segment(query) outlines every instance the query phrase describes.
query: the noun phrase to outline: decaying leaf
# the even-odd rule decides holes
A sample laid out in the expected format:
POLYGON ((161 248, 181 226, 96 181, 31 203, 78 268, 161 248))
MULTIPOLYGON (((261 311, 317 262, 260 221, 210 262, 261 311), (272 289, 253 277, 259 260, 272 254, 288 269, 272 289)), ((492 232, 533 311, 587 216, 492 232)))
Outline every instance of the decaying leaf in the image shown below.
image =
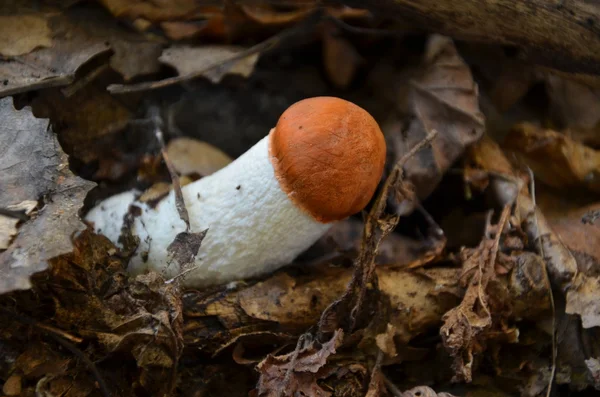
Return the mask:
POLYGON ((101 0, 101 3, 114 15, 120 18, 125 18, 133 20, 141 19, 151 21, 162 21, 176 19, 180 19, 184 20, 188 18, 193 18, 198 8, 197 3, 193 0, 179 0, 163 2, 156 2, 144 0, 125 1, 121 0, 101 0))
POLYGON ((361 57, 351 43, 343 37, 337 29, 329 28, 323 32, 323 59, 325 70, 330 81, 338 88, 346 88, 351 84, 362 61, 361 57))
POLYGON ((0 45, 0 54, 8 57, 26 54, 37 48, 51 46, 52 42, 51 37, 51 32, 48 26, 48 21, 43 16, 37 15, 16 15, 6 16, 0 15, 0 35, 3 39, 0 45))
MULTIPOLYGON (((319 321, 323 311, 343 294, 352 277, 352 270, 332 267, 324 263, 305 270, 306 274, 292 277, 285 271, 279 272, 264 281, 232 291, 217 291, 211 294, 203 294, 190 291, 185 297, 186 323, 186 343, 208 353, 212 353, 243 335, 259 331, 264 332, 285 329, 292 335, 298 335, 319 321), (213 321, 215 317, 222 326, 215 328, 213 321)), ((393 308, 389 321, 392 327, 389 337, 401 344, 407 343, 416 336, 429 330, 436 326, 445 312, 458 304, 462 295, 461 288, 456 286, 457 269, 420 269, 413 272, 381 267, 376 270, 381 293, 393 308)))
POLYGON ((174 372, 183 348, 182 338, 183 320, 180 294, 176 285, 167 283, 159 274, 153 272, 131 279, 125 278, 123 262, 113 255, 118 251, 105 237, 86 231, 77 239, 74 252, 53 259, 50 276, 53 281, 52 285, 36 285, 56 298, 54 305, 54 320, 59 327, 68 329, 77 323, 76 330, 81 337, 98 343, 91 352, 103 356, 126 353, 132 355, 140 372, 140 385, 133 385, 156 393, 172 391, 175 385, 174 372))
MULTIPOLYGON (((124 133, 133 113, 119 101, 107 93, 100 83, 94 82, 89 83, 67 96, 62 89, 48 89, 39 94, 31 103, 36 116, 52 119, 54 130, 59 133, 64 147, 74 158, 87 164, 98 161, 105 165, 112 157, 116 157, 120 154, 114 147, 114 141, 124 133), (73 109, 78 109, 74 113, 73 109)), ((129 165, 123 159, 120 163, 120 170, 123 174, 129 165)))
MULTIPOLYGON (((444 247, 444 241, 443 236, 431 236, 421 239, 414 239, 400 234, 392 233, 383 240, 379 247, 376 263, 401 267, 416 268, 430 262, 439 256, 444 247)), ((361 245, 364 222, 350 218, 334 224, 310 249, 310 256, 306 254, 299 260, 314 263, 318 263, 340 259, 352 259, 359 250, 361 245)))
MULTIPOLYGON (((120 27, 116 21, 107 17, 100 7, 76 7, 73 9, 62 12, 32 14, 37 18, 43 20, 50 26, 52 42, 47 48, 39 48, 25 54, 11 57, 0 62, 0 75, 2 79, 0 86, 0 95, 10 95, 42 88, 64 86, 73 82, 75 73, 84 64, 96 57, 114 51, 109 64, 127 80, 136 76, 156 72, 161 67, 158 58, 162 49, 162 44, 120 27)), ((23 15, 18 15, 14 17, 22 19, 23 15)))
POLYGON ((584 224, 580 219, 589 211, 599 209, 597 204, 568 212, 561 216, 557 214, 550 218, 549 222, 554 231, 560 236, 562 241, 569 249, 577 263, 577 272, 567 293, 566 314, 577 314, 581 316, 583 328, 600 327, 600 248, 598 244, 600 240, 600 229, 592 224, 584 224))
POLYGON ((583 83, 567 79, 558 75, 548 74, 545 79, 547 90, 550 100, 550 112, 562 128, 577 130, 579 129, 588 130, 593 129, 600 121, 600 89, 596 87, 592 87, 583 83))
POLYGON ((505 147, 521 155, 534 172, 537 177, 546 184, 557 188, 580 187, 586 188, 595 192, 600 192, 600 152, 579 143, 564 135, 552 130, 545 130, 528 123, 523 123, 514 127, 507 136, 504 143, 505 147))
POLYGON ((12 239, 18 232, 17 226, 21 220, 27 220, 32 211, 37 207, 38 203, 34 200, 26 200, 17 204, 9 205, 4 208, 5 214, 0 214, 0 250, 4 250, 8 248, 12 239))
POLYGON ((468 67, 458 54, 452 40, 439 36, 432 36, 428 41, 425 59, 425 69, 422 75, 411 82, 410 103, 413 118, 405 131, 395 136, 393 145, 396 158, 400 158, 412 147, 434 129, 439 134, 433 141, 431 147, 421 151, 406 162, 405 169, 405 178, 415 186, 417 195, 420 199, 427 197, 435 188, 446 171, 463 152, 467 146, 475 142, 482 136, 484 128, 484 116, 479 110, 477 86, 468 67))
POLYGON ((344 333, 338 329, 330 340, 321 344, 301 338, 295 351, 282 356, 269 356, 258 365, 260 376, 258 384, 258 396, 265 397, 273 397, 302 395, 318 397, 329 397, 331 393, 323 389, 317 384, 317 380, 330 374, 325 366, 328 359, 342 343, 344 333))
MULTIPOLYGON (((94 57, 107 52, 111 49, 104 41, 97 38, 91 38, 86 35, 76 34, 71 37, 61 37, 65 33, 59 22, 57 27, 52 29, 52 46, 47 48, 40 48, 34 51, 21 55, 8 58, 0 62, 0 76, 2 76, 2 84, 0 84, 0 95, 10 95, 42 88, 67 85, 73 81, 74 75, 79 67, 94 57)), ((62 16, 44 14, 35 16, 46 21, 50 18, 54 20, 62 16)), ((51 27, 54 23, 47 22, 51 27)))
POLYGON ((492 326, 492 314, 490 310, 488 285, 495 277, 495 265, 502 233, 510 213, 509 207, 505 207, 498 223, 492 230, 490 226, 486 232, 486 236, 476 249, 467 249, 463 252, 464 256, 462 278, 467 286, 466 293, 460 305, 447 312, 443 317, 444 323, 440 331, 445 346, 454 360, 455 379, 471 382, 474 356, 481 348, 478 339, 483 332, 492 326))
POLYGON ((46 269, 51 258, 72 251, 72 236, 85 228, 78 215, 79 210, 88 191, 95 185, 72 174, 68 167, 68 158, 61 149, 55 136, 48 128, 48 120, 36 119, 29 108, 19 111, 14 110, 11 98, 0 99, 0 117, 3 121, 0 133, 0 147, 2 151, 0 158, 0 205, 5 208, 21 204, 26 201, 35 201, 37 205, 37 212, 19 227, 17 236, 6 251, 0 253, 0 294, 13 290, 31 288, 29 277, 33 274, 46 269))
POLYGON ((443 392, 437 393, 429 387, 425 386, 421 386, 402 392, 401 397, 456 397, 449 393, 443 392))
POLYGON ((251 74, 260 54, 255 53, 239 59, 236 56, 243 52, 244 48, 229 46, 205 46, 201 47, 179 46, 174 46, 165 49, 159 59, 163 63, 173 66, 181 76, 192 75, 196 75, 200 73, 214 83, 219 83, 224 76, 228 74, 236 74, 247 78, 251 74))
POLYGON ((174 167, 180 175, 190 175, 195 173, 201 176, 207 176, 223 168, 232 161, 231 157, 226 154, 218 148, 205 142, 190 138, 182 137, 173 139, 167 145, 167 153, 172 162, 174 167))

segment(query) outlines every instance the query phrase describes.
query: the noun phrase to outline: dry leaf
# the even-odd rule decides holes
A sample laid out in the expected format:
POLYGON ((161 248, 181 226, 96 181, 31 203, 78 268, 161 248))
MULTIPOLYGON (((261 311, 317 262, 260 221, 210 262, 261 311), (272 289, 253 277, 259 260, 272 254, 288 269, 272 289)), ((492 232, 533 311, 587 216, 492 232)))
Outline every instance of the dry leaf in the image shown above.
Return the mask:
POLYGON ((48 128, 48 120, 36 119, 29 108, 19 111, 14 110, 11 97, 0 100, 0 117, 3 121, 0 137, 2 152, 0 156, 0 205, 4 207, 13 206, 28 200, 38 202, 38 212, 20 226, 18 235, 7 250, 0 254, 0 294, 17 289, 27 289, 31 287, 29 278, 32 274, 46 269, 51 258, 72 251, 72 235, 86 228, 77 214, 87 193, 95 184, 84 180, 72 174, 68 167, 68 158, 61 149, 55 136, 48 128))
POLYGON ((598 272, 600 268, 600 247, 598 243, 600 239, 600 228, 592 224, 587 224, 581 221, 583 217, 589 210, 597 210, 600 206, 596 204, 567 212, 563 214, 554 214, 548 221, 553 230, 560 236, 561 240, 569 249, 577 264, 577 273, 573 279, 566 294, 566 314, 577 314, 581 316, 583 328, 588 328, 600 326, 600 277, 598 272))
MULTIPOLYGON (((323 311, 343 294, 352 276, 352 269, 335 268, 324 263, 318 266, 306 268, 303 275, 292 277, 283 270, 263 281, 247 287, 240 286, 238 290, 219 290, 211 294, 190 292, 185 299, 186 316, 190 319, 186 324, 187 342, 210 354, 242 335, 259 331, 276 331, 282 329, 296 335, 319 322, 323 311), (227 330, 213 326, 215 317, 227 330)), ((462 290, 456 285, 457 269, 421 269, 416 272, 380 267, 376 269, 381 292, 394 309, 390 315, 389 323, 394 327, 394 337, 399 345, 407 343, 414 337, 438 325, 443 314, 460 302, 462 290)))
POLYGON ((338 88, 346 88, 351 84, 362 61, 362 59, 352 44, 348 40, 341 36, 340 32, 336 29, 332 28, 327 28, 323 34, 323 60, 325 70, 330 81, 338 88))
POLYGON ((13 237, 18 233, 17 226, 21 220, 18 213, 26 219, 37 206, 38 202, 34 200, 26 200, 20 203, 1 208, 12 213, 10 216, 0 214, 0 250, 4 250, 8 248, 13 237))
MULTIPOLYGON (((137 76, 157 72, 161 66, 157 59, 163 47, 160 43, 123 28, 113 19, 106 16, 102 9, 95 7, 76 7, 61 13, 35 14, 39 18, 44 18, 52 29, 52 47, 38 49, 24 55, 16 56, 0 62, 0 74, 2 78, 0 86, 0 95, 8 95, 43 88, 68 85, 73 82, 75 73, 82 65, 101 54, 108 54, 111 49, 115 52, 110 59, 110 65, 127 80, 137 76)), ((22 19, 23 15, 18 15, 14 17, 22 19)))
MULTIPOLYGON (((55 89, 44 90, 33 101, 31 105, 37 117, 49 118, 52 122, 55 131, 60 134, 61 141, 67 151, 75 158, 85 163, 91 163, 99 160, 105 162, 109 160, 109 155, 116 156, 118 152, 115 148, 115 140, 122 136, 132 116, 132 112, 120 101, 106 92, 101 83, 91 82, 67 96, 63 90, 55 89)), ((125 172, 127 165, 125 161, 121 161, 121 173, 125 172)))
POLYGON ((204 46, 200 47, 178 46, 174 46, 165 49, 159 59, 163 63, 173 66, 178 72, 180 76, 193 75, 200 73, 214 83, 220 82, 223 77, 228 74, 236 74, 248 78, 253 71, 259 56, 258 53, 251 54, 241 59, 235 58, 246 49, 233 46, 204 46))
POLYGON ((165 0, 159 1, 137 0, 99 0, 115 17, 124 18, 132 20, 143 19, 154 22, 160 21, 193 18, 198 9, 198 3, 194 0, 165 0))
POLYGON ((172 162, 175 169, 181 175, 199 174, 201 176, 207 176, 219 170, 232 162, 232 158, 216 147, 205 142, 190 138, 184 137, 172 139, 167 146, 167 153, 172 162))
POLYGON ((402 392, 401 397, 456 397, 449 393, 443 392, 437 393, 429 387, 425 386, 419 386, 412 389, 402 392))
POLYGON ((406 131, 393 137, 394 156, 399 159, 412 147, 419 142, 432 130, 436 130, 439 134, 433 141, 431 147, 423 149, 405 163, 405 176, 416 188, 417 196, 422 199, 428 196, 435 188, 446 171, 463 152, 467 146, 475 142, 482 136, 484 129, 484 116, 479 110, 477 86, 468 67, 458 54, 451 39, 439 36, 432 36, 427 45, 423 75, 411 81, 410 100, 413 118, 406 131))
POLYGON ((312 341, 302 344, 300 340, 295 352, 280 356, 269 356, 257 366, 260 376, 257 388, 259 397, 273 397, 302 395, 318 397, 328 397, 332 394, 324 390, 317 384, 317 380, 330 374, 324 368, 330 355, 334 354, 343 341, 343 331, 337 330, 330 340, 322 344, 312 341))
POLYGON ((463 257, 463 269, 461 277, 467 286, 466 293, 460 305, 447 312, 443 318, 444 324, 439 331, 447 351, 454 358, 453 367, 455 374, 454 380, 471 382, 474 356, 482 351, 481 340, 482 333, 492 327, 492 313, 490 307, 490 293, 487 286, 495 279, 495 265, 499 248, 501 235, 510 213, 510 208, 506 206, 496 226, 487 225, 485 236, 478 247, 473 249, 466 249, 461 253, 463 257))
POLYGON ((0 37, 2 37, 0 44, 0 54, 8 57, 26 54, 37 48, 44 47, 50 47, 52 44, 51 31, 49 27, 46 18, 40 15, 18 15, 4 16, 0 15, 0 37))
POLYGON ((546 87, 550 101, 550 113, 556 120, 562 128, 575 129, 579 128, 588 130, 595 128, 600 120, 600 89, 583 84, 557 75, 547 74, 546 79, 546 87))
MULTIPOLYGON (((444 247, 444 239, 436 239, 435 236, 421 239, 415 239, 399 234, 392 233, 383 240, 379 247, 376 263, 401 267, 415 268, 423 265, 438 257, 444 247)), ((330 260, 337 257, 343 257, 352 260, 360 249, 364 227, 364 222, 351 218, 337 222, 298 260, 313 263, 318 263, 330 260)))
POLYGON ((531 168, 534 172, 535 176, 548 185, 556 188, 583 187, 600 193, 600 152, 583 145, 562 134, 552 130, 541 129, 532 124, 524 123, 514 127, 505 138, 504 146, 508 149, 518 153, 531 168))
POLYGON ((386 328, 386 332, 376 336, 376 343, 379 349, 383 352, 389 357, 395 357, 397 354, 394 338, 396 331, 394 326, 388 323, 386 328))
POLYGON ((146 395, 150 392, 160 394, 169 394, 175 386, 174 372, 183 348, 183 319, 179 289, 173 284, 167 284, 159 274, 152 272, 129 280, 126 276, 122 261, 112 256, 117 250, 105 237, 86 231, 75 241, 74 252, 53 259, 50 274, 52 284, 35 285, 39 288, 50 290, 45 293, 55 296, 53 321, 62 329, 75 329, 85 340, 96 341, 91 352, 103 357, 113 354, 123 357, 133 357, 137 366, 135 372, 140 381, 131 387, 143 389, 141 394, 146 395))

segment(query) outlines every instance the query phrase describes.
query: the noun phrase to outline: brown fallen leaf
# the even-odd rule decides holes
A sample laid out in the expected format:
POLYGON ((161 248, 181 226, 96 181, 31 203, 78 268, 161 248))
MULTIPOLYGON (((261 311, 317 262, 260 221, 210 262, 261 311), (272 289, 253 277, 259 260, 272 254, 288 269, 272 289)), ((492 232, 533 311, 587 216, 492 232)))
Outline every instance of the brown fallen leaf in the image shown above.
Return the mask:
POLYGON ((218 148, 205 142, 190 138, 183 137, 173 139, 169 142, 166 149, 176 171, 181 175, 190 175, 195 173, 201 176, 207 176, 221 169, 233 161, 231 157, 226 154, 218 148))
MULTIPOLYGON (((25 54, 8 58, 0 62, 0 84, 0 95, 9 95, 44 88, 68 85, 74 81, 74 75, 81 66, 99 55, 108 55, 111 50, 114 52, 109 61, 112 68, 118 72, 127 80, 137 76, 157 72, 160 68, 159 57, 163 45, 158 41, 123 28, 115 20, 108 17, 100 7, 88 6, 75 6, 69 10, 31 14, 45 20, 50 27, 52 40, 51 46, 37 49, 25 54)), ((24 16, 20 14, 13 17, 18 19, 24 16)))
POLYGON ((481 141, 473 146, 469 154, 471 162, 489 173, 491 195, 495 205, 511 205, 516 202, 517 206, 515 223, 520 224, 529 241, 535 244, 534 249, 541 247, 547 269, 552 285, 566 291, 577 273, 577 264, 575 259, 560 237, 552 229, 547 219, 539 208, 534 205, 534 201, 529 196, 528 187, 524 180, 519 177, 497 143, 486 137, 481 141))
POLYGON ((36 287, 57 298, 54 302, 54 321, 61 329, 70 329, 74 327, 82 338, 95 342, 89 353, 104 357, 112 355, 130 354, 135 361, 140 382, 133 387, 159 394, 171 392, 175 385, 175 372, 183 347, 182 338, 183 322, 179 289, 173 284, 167 284, 159 274, 153 272, 130 279, 126 277, 123 261, 113 255, 118 251, 106 238, 86 231, 76 241, 76 248, 72 253, 60 256, 52 261, 52 268, 49 274, 52 283, 47 285, 38 283, 36 287))
MULTIPOLYGON (((31 104, 36 116, 52 119, 54 129, 60 136, 66 151, 79 161, 88 164, 98 161, 105 163, 112 157, 120 155, 115 148, 115 141, 122 137, 127 130, 128 124, 133 116, 132 112, 119 101, 106 92, 102 85, 101 75, 99 81, 92 81, 67 96, 62 89, 51 89, 45 90, 37 95, 31 104)), ((120 174, 124 173, 131 165, 124 160, 120 162, 120 174)))
POLYGON ((504 146, 519 155, 533 171, 536 177, 547 185, 557 188, 585 188, 595 192, 600 192, 600 152, 579 143, 564 135, 552 130, 542 129, 530 123, 523 123, 515 126, 505 138, 504 146))
POLYGON ((39 15, 0 15, 0 36, 3 38, 0 44, 0 55, 7 57, 23 55, 41 47, 50 47, 52 44, 51 33, 47 19, 39 15))
POLYGON ((352 82, 357 72, 359 67, 363 61, 360 55, 354 47, 351 42, 344 38, 339 30, 332 26, 329 26, 323 30, 322 38, 323 42, 323 60, 325 70, 330 81, 338 88, 347 88, 352 82))
POLYGON ((600 88, 591 86, 556 75, 548 73, 545 77, 546 88, 550 101, 550 113, 561 129, 588 130, 592 129, 597 126, 600 121, 600 88))
POLYGON ((582 218, 587 212, 600 209, 600 205, 596 204, 567 212, 561 215, 556 214, 548 220, 551 227, 560 236, 562 241, 569 249, 576 261, 578 272, 572 281, 571 285, 567 292, 566 313, 581 315, 582 323, 584 328, 600 327, 600 276, 599 272, 600 266, 600 229, 594 225, 582 223, 582 218))
POLYGON ((257 387, 259 397, 273 397, 302 395, 318 397, 327 397, 332 395, 317 384, 317 380, 329 374, 324 367, 329 357, 334 354, 343 341, 343 331, 337 330, 330 340, 321 344, 313 340, 309 341, 301 337, 295 351, 281 356, 274 356, 270 355, 257 366, 260 376, 257 387))
MULTIPOLYGON (((243 335, 249 333, 285 330, 291 335, 298 335, 319 321, 324 310, 343 294, 352 276, 352 270, 332 267, 325 263, 304 269, 305 274, 293 277, 283 270, 265 280, 250 286, 240 286, 235 290, 219 290, 209 294, 189 291, 184 298, 186 318, 186 343, 210 354, 243 335), (217 320, 222 326, 215 328, 212 318, 217 320)), ((389 322, 393 328, 393 340, 399 344, 405 344, 418 335, 437 326, 443 314, 460 302, 463 290, 456 285, 457 269, 422 269, 412 272, 378 266, 377 271, 381 293, 394 309, 390 315, 389 322)))
POLYGON ((259 57, 258 53, 251 54, 241 59, 235 58, 244 51, 244 48, 233 46, 204 46, 200 47, 180 46, 174 46, 165 49, 159 59, 163 63, 173 66, 181 76, 192 75, 199 72, 215 84, 220 82, 223 77, 228 74, 235 74, 240 75, 246 78, 250 76, 259 57), (220 67, 213 67, 218 64, 220 67))
POLYGON ((434 390, 429 387, 425 386, 419 386, 405 391, 398 397, 455 397, 454 395, 449 393, 445 392, 436 393, 434 390))
POLYGON ((4 208, 28 201, 37 201, 37 212, 19 227, 17 236, 6 251, 0 253, 0 294, 19 289, 27 289, 31 287, 29 278, 32 274, 46 269, 51 258, 72 251, 72 236, 86 227, 77 215, 87 193, 95 184, 73 175, 69 169, 67 157, 61 149, 55 136, 48 128, 48 121, 44 119, 35 119, 29 107, 17 112, 13 106, 11 97, 0 99, 0 117, 3 121, 0 133, 0 147, 2 151, 0 158, 0 205, 4 208))
POLYGON ((196 1, 192 0, 180 0, 156 2, 145 0, 135 0, 131 1, 123 0, 99 0, 114 16, 131 20, 144 19, 152 22, 179 19, 186 20, 184 19, 193 18, 198 10, 198 5, 196 1))
POLYGON ((429 39, 424 60, 424 70, 421 76, 412 80, 409 100, 412 118, 406 130, 391 137, 395 158, 400 158, 412 147, 434 129, 439 134, 433 141, 430 148, 425 148, 406 162, 405 169, 406 179, 415 186, 416 193, 419 199, 427 197, 435 188, 446 171, 463 152, 467 146, 475 142, 482 136, 484 129, 484 116, 479 110, 477 86, 468 67, 459 55, 451 39, 434 35, 429 39))

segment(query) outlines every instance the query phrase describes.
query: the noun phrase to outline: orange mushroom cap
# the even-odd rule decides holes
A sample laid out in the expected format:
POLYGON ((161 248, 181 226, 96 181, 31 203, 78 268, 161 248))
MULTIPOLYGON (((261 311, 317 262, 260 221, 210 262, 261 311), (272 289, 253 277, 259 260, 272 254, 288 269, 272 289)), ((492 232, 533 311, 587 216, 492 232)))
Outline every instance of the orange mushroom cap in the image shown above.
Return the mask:
POLYGON ((327 223, 343 219, 362 210, 368 203, 375 191, 383 172, 386 154, 386 146, 384 137, 377 123, 369 113, 360 107, 343 99, 332 97, 315 97, 300 101, 289 107, 281 116, 276 126, 270 133, 269 150, 276 177, 282 189, 294 203, 298 207, 308 213, 319 222, 327 223))

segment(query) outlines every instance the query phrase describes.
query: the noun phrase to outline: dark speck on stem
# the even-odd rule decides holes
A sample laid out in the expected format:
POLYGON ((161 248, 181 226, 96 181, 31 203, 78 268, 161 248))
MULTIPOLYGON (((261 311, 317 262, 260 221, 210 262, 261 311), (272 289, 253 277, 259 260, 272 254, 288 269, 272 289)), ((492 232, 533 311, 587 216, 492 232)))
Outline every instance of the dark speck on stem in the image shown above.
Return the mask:
POLYGON ((238 185, 236 188, 236 190, 240 190, 241 189, 241 185, 238 185))

